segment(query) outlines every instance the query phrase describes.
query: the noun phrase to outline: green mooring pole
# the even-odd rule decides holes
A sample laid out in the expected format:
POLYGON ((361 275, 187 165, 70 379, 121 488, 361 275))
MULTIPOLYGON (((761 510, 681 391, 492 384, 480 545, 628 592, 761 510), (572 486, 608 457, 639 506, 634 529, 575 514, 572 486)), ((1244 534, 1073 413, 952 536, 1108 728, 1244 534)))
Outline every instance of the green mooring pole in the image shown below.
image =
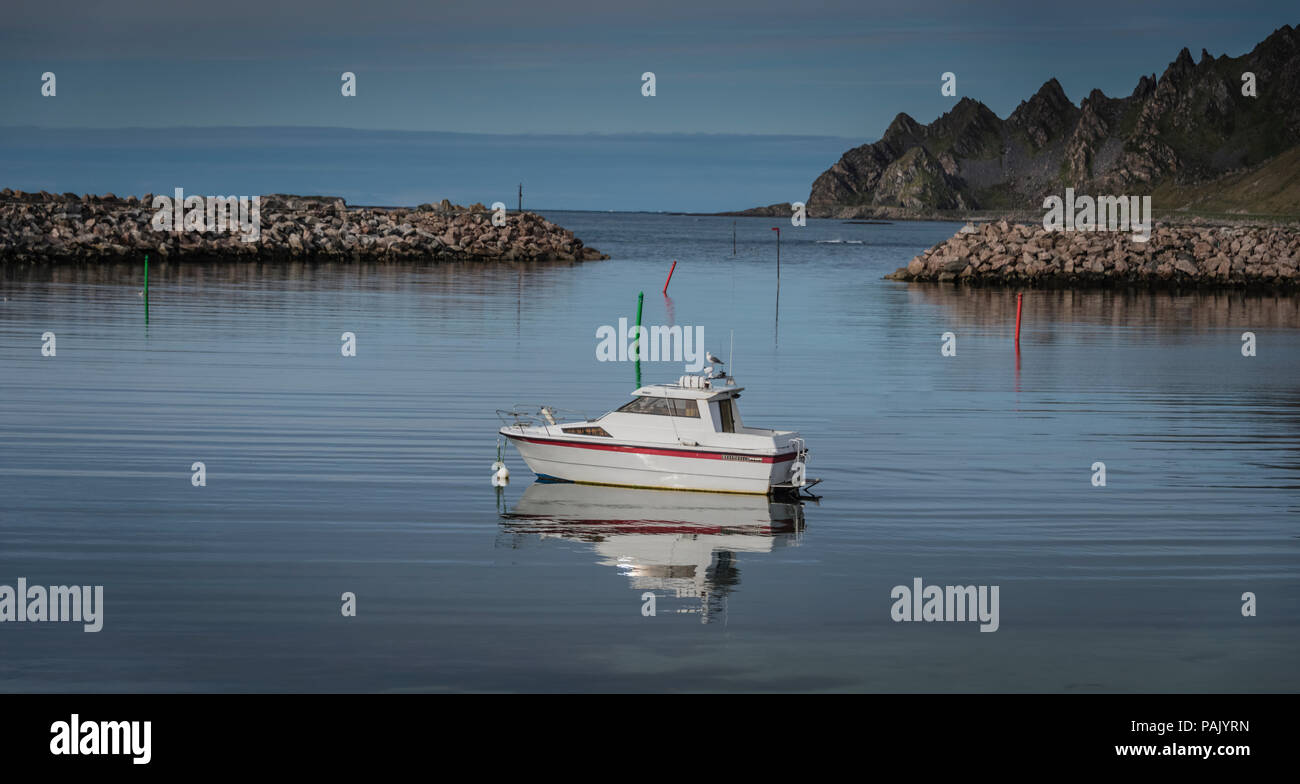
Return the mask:
POLYGON ((148 255, 146 254, 144 261, 144 290, 143 294, 144 298, 145 318, 146 325, 148 324, 149 318, 149 301, 148 278, 148 255))
POLYGON ((638 296, 637 317, 637 337, 634 341, 633 346, 633 352, 636 362, 636 388, 641 388, 641 377, 639 339, 641 330, 642 318, 642 309, 644 296, 644 292, 639 292, 638 296))

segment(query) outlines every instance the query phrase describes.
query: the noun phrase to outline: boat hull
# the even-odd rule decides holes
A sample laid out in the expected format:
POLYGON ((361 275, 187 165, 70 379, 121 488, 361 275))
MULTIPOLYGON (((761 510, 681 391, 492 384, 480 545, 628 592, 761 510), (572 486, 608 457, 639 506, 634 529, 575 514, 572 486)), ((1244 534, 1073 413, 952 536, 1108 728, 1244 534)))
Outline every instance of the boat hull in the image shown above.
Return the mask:
POLYGON ((540 477, 580 483, 629 487, 767 495, 773 493, 773 487, 788 480, 796 455, 794 451, 772 455, 757 455, 711 450, 642 445, 598 443, 521 435, 504 428, 500 433, 513 443, 530 469, 540 477))

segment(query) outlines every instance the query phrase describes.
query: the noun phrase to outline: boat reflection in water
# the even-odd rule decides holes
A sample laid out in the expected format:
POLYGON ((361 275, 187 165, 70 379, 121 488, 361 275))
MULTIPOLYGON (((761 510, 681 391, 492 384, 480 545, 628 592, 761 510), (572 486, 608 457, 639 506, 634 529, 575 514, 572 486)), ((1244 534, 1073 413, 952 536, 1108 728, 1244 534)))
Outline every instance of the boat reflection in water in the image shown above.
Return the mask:
POLYGON ((558 538, 590 544, 599 557, 598 563, 617 568, 628 580, 633 591, 654 592, 656 597, 688 600, 683 607, 663 607, 656 601, 657 611, 699 614, 704 624, 725 612, 727 598, 740 582, 739 553, 767 553, 778 547, 796 546, 804 524, 802 503, 796 500, 778 501, 762 496, 608 487, 556 482, 536 482, 528 487, 513 509, 502 514, 504 530, 511 536, 513 548, 535 535, 541 539, 558 538))

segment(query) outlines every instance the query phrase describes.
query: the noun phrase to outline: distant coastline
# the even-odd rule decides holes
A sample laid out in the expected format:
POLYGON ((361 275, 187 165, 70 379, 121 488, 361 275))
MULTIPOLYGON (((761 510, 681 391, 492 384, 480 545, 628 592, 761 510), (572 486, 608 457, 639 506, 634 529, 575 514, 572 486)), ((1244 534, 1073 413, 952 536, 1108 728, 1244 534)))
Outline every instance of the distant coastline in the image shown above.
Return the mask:
MULTIPOLYGON (((1045 210, 1017 209, 964 210, 914 210, 902 208, 849 209, 839 214, 820 214, 810 209, 808 219, 837 221, 847 224, 877 225, 898 222, 974 222, 979 223, 1003 221, 1032 224, 1041 223, 1045 210)), ((1166 225, 1196 225, 1232 227, 1300 227, 1300 214, 1245 214, 1214 212, 1201 212, 1181 209, 1161 210, 1157 208, 1153 213, 1166 225)), ((793 205, 786 203, 740 210, 717 212, 672 212, 667 214, 707 217, 759 217, 789 220, 793 213, 793 205)))

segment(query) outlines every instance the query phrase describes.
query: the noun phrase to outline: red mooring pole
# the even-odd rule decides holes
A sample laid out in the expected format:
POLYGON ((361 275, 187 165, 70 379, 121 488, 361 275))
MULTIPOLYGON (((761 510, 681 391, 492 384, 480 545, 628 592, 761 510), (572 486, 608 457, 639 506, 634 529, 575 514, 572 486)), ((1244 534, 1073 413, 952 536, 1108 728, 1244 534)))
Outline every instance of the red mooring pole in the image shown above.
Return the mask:
POLYGON ((1023 294, 1018 292, 1017 297, 1017 315, 1016 320, 1015 343, 1018 352, 1019 347, 1021 326, 1022 299, 1023 294))
POLYGON ((666 295, 668 287, 674 272, 677 261, 673 260, 670 272, 664 286, 663 291, 664 295, 666 295))

